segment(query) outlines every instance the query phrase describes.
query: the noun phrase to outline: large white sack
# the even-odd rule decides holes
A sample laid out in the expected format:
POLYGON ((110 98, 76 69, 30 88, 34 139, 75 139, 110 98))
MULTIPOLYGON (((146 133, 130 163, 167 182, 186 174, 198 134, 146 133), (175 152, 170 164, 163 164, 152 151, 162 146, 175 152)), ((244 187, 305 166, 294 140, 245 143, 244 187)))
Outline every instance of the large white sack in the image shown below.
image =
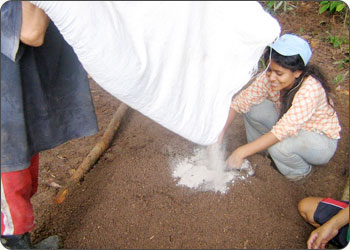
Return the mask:
POLYGON ((146 2, 102 1, 31 1, 44 10, 56 25, 66 40, 72 47, 86 70, 100 86, 118 99, 172 131, 198 144, 207 145, 216 142, 228 116, 232 96, 237 92, 249 81, 266 46, 275 40, 280 35, 280 24, 264 10, 258 2, 242 1, 167 2, 157 1, 146 2))

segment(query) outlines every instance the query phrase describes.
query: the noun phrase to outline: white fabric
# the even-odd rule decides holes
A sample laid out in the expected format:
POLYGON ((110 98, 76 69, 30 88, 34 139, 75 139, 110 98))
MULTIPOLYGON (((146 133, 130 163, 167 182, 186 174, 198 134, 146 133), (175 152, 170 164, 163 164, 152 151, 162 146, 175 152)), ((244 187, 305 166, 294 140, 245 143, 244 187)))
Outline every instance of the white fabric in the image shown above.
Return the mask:
POLYGON ((9 205, 6 198, 3 185, 3 183, 1 180, 1 213, 3 217, 3 221, 4 227, 3 235, 13 235, 14 231, 14 226, 10 210, 9 205))
POLYGON ((228 115, 232 96, 237 92, 249 81, 266 46, 274 41, 280 35, 280 24, 264 10, 258 2, 242 1, 214 2, 165 1, 135 2, 113 1, 109 2, 95 1, 31 1, 46 12, 72 47, 86 70, 100 86, 118 99, 172 131, 198 144, 207 145, 215 142, 224 126, 228 115))

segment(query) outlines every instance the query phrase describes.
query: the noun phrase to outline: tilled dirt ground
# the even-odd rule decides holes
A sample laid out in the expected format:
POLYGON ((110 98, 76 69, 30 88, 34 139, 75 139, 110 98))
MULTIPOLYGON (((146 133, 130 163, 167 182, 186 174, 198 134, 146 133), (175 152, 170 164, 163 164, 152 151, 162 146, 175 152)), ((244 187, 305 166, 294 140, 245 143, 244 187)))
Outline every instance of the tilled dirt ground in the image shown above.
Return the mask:
MULTIPOLYGON (((36 242, 55 233, 63 237, 65 249, 116 249, 120 248, 191 249, 225 249, 303 249, 309 234, 313 228, 302 220, 297 211, 297 202, 307 196, 327 196, 340 198, 348 178, 349 156, 349 101, 348 92, 349 84, 347 80, 336 85, 331 81, 337 74, 347 72, 337 70, 333 62, 344 58, 341 53, 325 40, 327 30, 336 35, 348 37, 348 32, 342 25, 340 18, 324 14, 318 15, 318 4, 314 2, 292 2, 297 8, 287 12, 279 12, 276 16, 281 24, 283 33, 290 32, 299 34, 310 40, 314 51, 312 62, 319 65, 325 71, 334 91, 332 95, 336 102, 335 106, 342 125, 341 139, 335 157, 326 165, 314 167, 312 174, 305 180, 297 182, 290 182, 270 166, 270 160, 258 154, 248 158, 252 163, 257 165, 255 176, 234 182, 226 194, 210 192, 202 192, 178 186, 172 177, 169 162, 175 158, 191 156, 194 148, 198 146, 162 127, 138 112, 130 109, 124 118, 111 146, 92 169, 85 176, 84 180, 74 188, 62 205, 55 204, 52 200, 58 189, 52 186, 52 182, 61 184, 66 181, 99 139, 120 102, 101 89, 93 80, 90 81, 100 132, 94 136, 72 140, 56 148, 41 153, 41 163, 39 192, 33 197, 36 219, 36 229, 31 233, 36 242)), ((227 136, 227 154, 246 142, 244 125, 241 116, 231 126, 227 136)))

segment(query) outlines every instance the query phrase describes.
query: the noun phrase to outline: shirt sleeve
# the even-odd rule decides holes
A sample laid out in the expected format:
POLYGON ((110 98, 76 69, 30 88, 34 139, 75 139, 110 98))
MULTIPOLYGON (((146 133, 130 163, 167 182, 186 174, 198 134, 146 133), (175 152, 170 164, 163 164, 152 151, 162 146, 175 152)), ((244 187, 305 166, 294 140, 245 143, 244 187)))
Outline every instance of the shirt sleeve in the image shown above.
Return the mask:
POLYGON ((307 121, 311 118, 317 108, 318 104, 319 96, 323 93, 320 93, 321 89, 313 84, 306 84, 301 87, 294 97, 292 104, 290 108, 282 117, 276 124, 271 131, 280 141, 290 136, 296 136, 303 125, 307 121))
POLYGON ((236 112, 241 113, 247 113, 250 109, 252 105, 258 104, 268 97, 268 78, 266 74, 265 74, 258 76, 256 80, 247 88, 240 92, 233 100, 231 104, 231 108, 233 108, 236 112))
POLYGON ((21 1, 8 1, 2 5, 1 10, 1 53, 6 56, 10 59, 15 62, 19 60, 21 56, 22 49, 20 49, 20 33, 21 26, 22 20, 22 5, 21 1))

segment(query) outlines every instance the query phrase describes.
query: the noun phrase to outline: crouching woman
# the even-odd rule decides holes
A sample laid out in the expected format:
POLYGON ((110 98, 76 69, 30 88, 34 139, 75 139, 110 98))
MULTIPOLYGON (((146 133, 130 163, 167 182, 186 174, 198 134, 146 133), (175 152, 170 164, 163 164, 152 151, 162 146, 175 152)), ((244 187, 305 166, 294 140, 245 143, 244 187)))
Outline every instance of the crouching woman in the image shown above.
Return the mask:
POLYGON ((258 152, 267 150, 278 170, 286 177, 291 180, 299 180, 305 177, 311 172, 312 166, 326 164, 333 156, 336 150, 341 128, 331 100, 328 94, 330 90, 324 77, 317 67, 308 65, 312 52, 308 43, 302 38, 292 34, 285 34, 268 47, 264 55, 266 61, 269 65, 266 71, 259 76, 250 86, 239 93, 233 100, 226 125, 219 137, 218 143, 221 144, 225 132, 237 113, 243 113, 248 143, 235 149, 226 161, 229 168, 240 168, 243 159, 258 152))

